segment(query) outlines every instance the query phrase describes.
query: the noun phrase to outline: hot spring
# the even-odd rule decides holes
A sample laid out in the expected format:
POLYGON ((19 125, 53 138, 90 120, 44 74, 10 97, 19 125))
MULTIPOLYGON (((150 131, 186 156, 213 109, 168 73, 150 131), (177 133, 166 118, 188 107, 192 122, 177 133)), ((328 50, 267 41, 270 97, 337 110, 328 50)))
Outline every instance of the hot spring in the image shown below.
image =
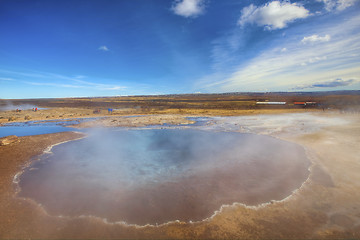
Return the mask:
POLYGON ((308 168, 310 164, 302 147, 292 143, 265 136, 230 132, 217 132, 189 129, 154 129, 132 130, 115 129, 109 130, 102 129, 93 132, 86 138, 61 144, 53 147, 51 154, 44 154, 23 172, 19 180, 20 191, 19 196, 32 199, 43 206, 49 214, 57 216, 94 216, 106 219, 110 222, 122 221, 131 224, 160 224, 175 220, 186 221, 198 221, 210 217, 223 205, 238 202, 250 205, 255 205, 275 200, 280 200, 288 196, 306 180, 309 174, 308 168))

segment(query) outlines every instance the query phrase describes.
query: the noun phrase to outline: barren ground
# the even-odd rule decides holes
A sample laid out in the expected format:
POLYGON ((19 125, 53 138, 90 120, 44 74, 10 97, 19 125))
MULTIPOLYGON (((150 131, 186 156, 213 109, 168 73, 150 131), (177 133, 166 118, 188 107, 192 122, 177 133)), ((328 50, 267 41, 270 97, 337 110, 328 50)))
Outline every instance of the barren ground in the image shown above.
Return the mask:
POLYGON ((218 94, 194 94, 172 95, 146 96, 105 97, 91 98, 69 98, 47 99, 0 99, 0 124, 14 121, 45 120, 76 118, 83 118, 109 116, 150 115, 159 114, 163 115, 204 116, 233 116, 259 114, 272 114, 283 113, 325 111, 332 110, 354 112, 359 112, 360 100, 360 91, 353 91, 343 92, 338 92, 269 93, 240 93, 218 94), (286 105, 258 105, 257 102, 279 102, 286 102, 286 105), (315 105, 296 105, 295 102, 315 102, 315 105), (38 108, 37 112, 32 111, 33 108, 38 108), (108 109, 112 109, 111 115, 108 109), (18 113, 16 109, 22 110, 18 113))
MULTIPOLYGON (((221 117, 213 118, 205 128, 216 128, 244 132, 250 132, 269 135, 297 143, 305 147, 313 164, 309 178, 300 189, 284 200, 256 207, 249 207, 239 204, 224 207, 211 218, 204 221, 193 223, 184 223, 176 222, 158 226, 146 226, 142 227, 126 226, 120 223, 106 223, 102 219, 83 217, 76 218, 56 217, 50 216, 39 206, 34 202, 16 197, 16 187, 13 182, 14 176, 35 156, 40 154, 50 145, 64 141, 81 137, 81 134, 69 132, 35 136, 21 137, 20 142, 5 146, 0 146, 0 210, 1 214, 0 223, 0 238, 42 238, 46 239, 81 238, 156 238, 169 239, 173 238, 234 239, 287 239, 291 238, 302 239, 339 239, 360 238, 360 150, 359 146, 360 138, 360 114, 354 114, 322 113, 312 113, 269 115, 255 115, 225 118, 221 117)), ((139 119, 138 125, 142 127, 141 119, 147 121, 145 117, 139 119)), ((171 121, 169 114, 166 121, 171 121)))

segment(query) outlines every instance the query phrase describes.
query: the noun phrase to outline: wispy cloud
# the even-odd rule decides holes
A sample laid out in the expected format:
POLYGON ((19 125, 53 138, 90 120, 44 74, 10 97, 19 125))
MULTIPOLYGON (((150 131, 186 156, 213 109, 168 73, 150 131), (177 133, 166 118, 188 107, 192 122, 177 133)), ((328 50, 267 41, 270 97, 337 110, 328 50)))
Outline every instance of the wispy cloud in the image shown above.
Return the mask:
POLYGON ((98 50, 105 51, 105 52, 110 50, 109 49, 108 47, 104 45, 105 46, 100 46, 98 49, 98 50))
POLYGON ((10 78, 8 78, 0 77, 0 81, 14 81, 14 79, 10 78))
POLYGON ((66 84, 54 83, 40 82, 22 81, 22 82, 30 85, 39 86, 47 86, 65 88, 85 89, 108 90, 110 91, 114 90, 122 90, 126 89, 126 87, 103 84, 84 83, 85 84, 66 84))
POLYGON ((82 86, 69 84, 50 83, 39 82, 23 81, 21 82, 24 83, 35 86, 48 86, 64 88, 83 88, 82 86))
MULTIPOLYGON (((127 88, 125 86, 109 85, 110 84, 95 83, 82 80, 81 81, 78 77, 77 79, 73 79, 73 81, 77 83, 86 88, 86 87, 90 87, 101 90, 122 90, 127 88)), ((84 78, 84 76, 81 77, 84 78)))
MULTIPOLYGON (((230 74, 228 72, 222 73, 220 72, 214 73, 199 80, 202 84, 202 88, 197 88, 203 91, 218 92, 249 91, 262 91, 266 88, 271 91, 280 89, 285 91, 291 89, 299 84, 308 86, 314 83, 322 82, 341 77, 344 79, 356 79, 360 77, 360 55, 355 53, 360 52, 360 16, 354 15, 345 21, 327 25, 321 24, 313 27, 319 36, 331 35, 331 41, 324 41, 319 44, 303 44, 301 41, 304 37, 299 38, 298 33, 304 29, 297 29, 297 34, 287 38, 279 38, 276 44, 272 44, 272 47, 262 52, 255 57, 235 67, 230 74), (287 51, 281 51, 286 47, 287 51)), ((306 33, 305 36, 313 35, 306 33)), ((359 82, 354 82, 354 84, 359 84, 359 82)))
POLYGON ((272 1, 262 6, 258 7, 252 4, 242 9, 240 18, 238 24, 243 27, 247 24, 255 24, 259 26, 265 26, 265 29, 270 30, 286 28, 287 24, 299 19, 305 18, 309 16, 309 11, 302 6, 297 3, 291 3, 288 1, 272 1))
POLYGON ((172 11, 176 14, 185 17, 196 17, 203 13, 205 7, 204 0, 178 0, 173 3, 172 11))
POLYGON ((305 62, 301 63, 302 66, 307 66, 305 65, 310 64, 325 60, 327 59, 327 56, 324 56, 320 57, 314 57, 310 58, 305 62))
POLYGON ((103 88, 105 90, 122 90, 126 89, 126 87, 120 86, 115 86, 111 87, 107 87, 103 88))
POLYGON ((97 82, 86 80, 84 79, 90 79, 85 76, 80 75, 73 77, 66 76, 64 75, 45 72, 35 72, 9 71, 0 69, 0 71, 13 76, 17 76, 18 81, 11 78, 5 78, 10 79, 17 82, 37 86, 47 86, 61 88, 69 88, 86 89, 90 89, 104 91, 124 90, 128 88, 125 86, 121 86, 114 84, 105 84, 97 82))
POLYGON ((342 78, 338 78, 333 80, 324 82, 318 82, 308 85, 297 86, 293 89, 296 90, 300 90, 314 88, 331 88, 347 86, 351 85, 357 82, 355 79, 353 79, 343 80, 342 78))
POLYGON ((353 6, 358 0, 316 0, 319 2, 323 2, 327 11, 342 11, 349 7, 353 6))
POLYGON ((322 37, 316 34, 309 36, 303 38, 301 42, 304 44, 310 43, 321 42, 326 42, 330 41, 331 37, 329 34, 327 34, 322 37))

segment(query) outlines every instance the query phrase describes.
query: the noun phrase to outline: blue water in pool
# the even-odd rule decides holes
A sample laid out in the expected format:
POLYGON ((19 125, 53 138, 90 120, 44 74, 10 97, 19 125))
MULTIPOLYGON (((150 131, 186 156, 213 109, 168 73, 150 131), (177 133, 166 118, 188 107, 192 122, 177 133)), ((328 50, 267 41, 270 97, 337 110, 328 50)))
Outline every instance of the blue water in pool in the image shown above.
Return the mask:
POLYGON ((224 204, 239 202, 252 205, 282 199, 289 195, 305 181, 309 174, 308 169, 310 163, 307 158, 304 149, 298 145, 270 137, 229 132, 218 132, 188 129, 154 129, 132 130, 111 128, 113 129, 98 129, 87 132, 87 138, 65 143, 54 147, 51 154, 44 154, 21 175, 19 184, 21 188, 19 195, 33 199, 44 207, 52 215, 74 216, 89 215, 105 218, 109 221, 122 221, 139 225, 162 223, 174 220, 197 221, 209 217, 224 204))
POLYGON ((5 127, 0 127, 0 137, 3 137, 11 135, 22 136, 45 134, 61 132, 68 131, 72 131, 76 130, 72 128, 68 128, 61 126, 29 126, 25 127, 15 126, 7 126, 5 127))
POLYGON ((51 121, 37 121, 21 122, 7 123, 0 127, 0 138, 11 135, 15 135, 20 137, 25 136, 46 134, 69 131, 79 131, 79 129, 72 128, 67 126, 76 124, 82 121, 88 121, 93 119, 75 119, 73 120, 51 121))
MULTIPOLYGON (((53 120, 35 121, 21 122, 7 123, 1 126, 0 127, 0 138, 11 135, 15 135, 19 137, 23 136, 27 136, 53 133, 69 131, 85 131, 82 129, 77 129, 66 126, 68 126, 80 123, 86 121, 94 120, 97 118, 82 118, 84 119, 61 120, 62 121, 53 120)), ((202 117, 190 117, 189 119, 196 122, 193 124, 187 124, 181 126, 193 126, 195 127, 204 125, 208 120, 208 118, 202 117)), ((177 125, 165 124, 161 126, 171 127, 177 125)), ((160 125, 154 125, 155 128, 160 125)), ((129 117, 134 117, 133 115, 129 117)))

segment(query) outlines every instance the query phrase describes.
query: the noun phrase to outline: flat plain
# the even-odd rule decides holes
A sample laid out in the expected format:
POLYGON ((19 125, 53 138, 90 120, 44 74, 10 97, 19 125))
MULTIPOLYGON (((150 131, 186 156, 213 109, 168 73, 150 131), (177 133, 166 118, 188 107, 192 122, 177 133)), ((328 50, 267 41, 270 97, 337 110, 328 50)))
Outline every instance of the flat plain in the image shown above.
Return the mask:
POLYGON ((360 238, 360 156, 360 136, 359 93, 309 94, 249 94, 158 96, 106 98, 56 99, 28 100, 1 100, 2 106, 8 108, 0 113, 2 123, 38 120, 51 120, 94 117, 85 127, 101 126, 110 127, 122 126, 129 127, 140 127, 160 124, 187 125, 193 122, 186 117, 208 117, 205 127, 231 131, 266 135, 299 144, 305 149, 311 162, 309 178, 287 198, 256 206, 249 206, 239 203, 224 206, 211 217, 198 222, 172 222, 156 226, 149 225, 141 226, 129 225, 119 222, 108 222, 101 218, 80 216, 76 217, 52 216, 47 213, 42 206, 31 200, 17 197, 16 175, 29 165, 33 159, 54 144, 84 137, 82 133, 68 132, 20 137, 19 141, 5 146, 0 146, 0 238, 10 239, 29 238, 56 239, 76 238, 179 239, 351 239, 360 238), (284 101, 290 104, 278 106, 274 105, 262 106, 256 105, 260 101, 284 101), (293 102, 316 102, 316 106, 297 105, 293 102), (32 111, 36 106, 39 111, 32 111), (137 116, 130 119, 126 116, 137 116), (15 111, 21 107, 21 112, 15 111), (108 109, 113 109, 112 114, 108 109))

